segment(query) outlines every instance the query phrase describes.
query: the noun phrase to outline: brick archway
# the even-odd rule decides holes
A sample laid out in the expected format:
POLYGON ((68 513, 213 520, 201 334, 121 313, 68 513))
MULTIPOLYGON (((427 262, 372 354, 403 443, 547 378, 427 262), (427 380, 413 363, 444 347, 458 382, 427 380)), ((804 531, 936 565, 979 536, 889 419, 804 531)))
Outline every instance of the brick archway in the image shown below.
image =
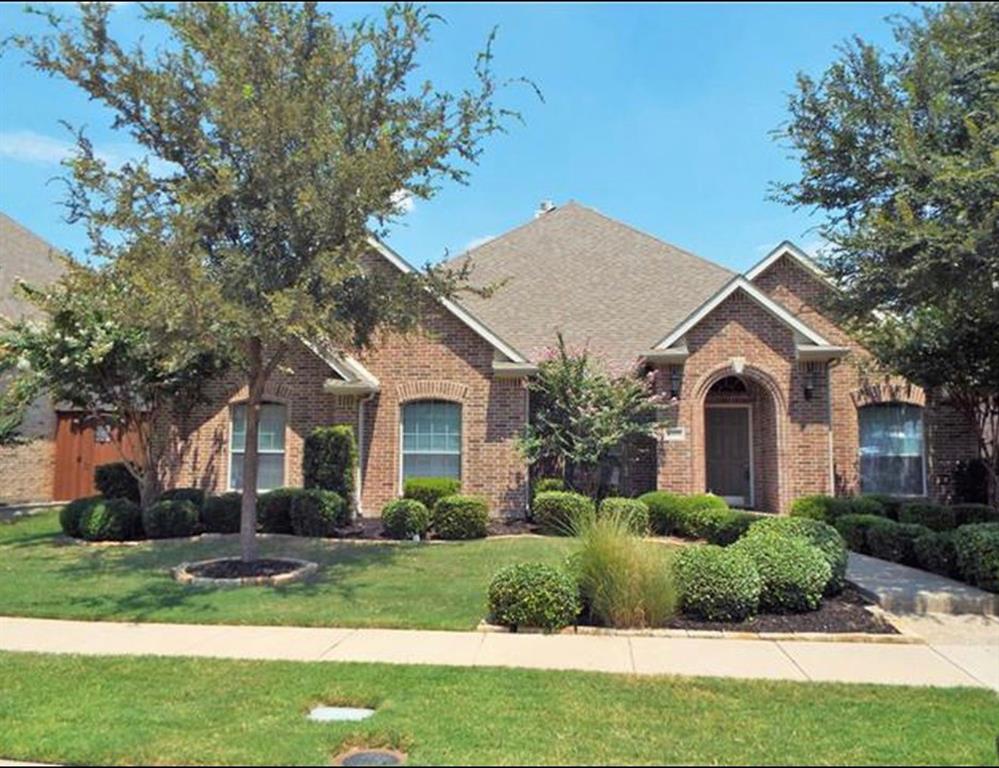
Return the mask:
POLYGON ((786 509, 789 503, 788 495, 793 484, 790 477, 791 463, 786 460, 788 435, 787 397, 773 376, 764 370, 748 364, 736 367, 730 362, 716 367, 703 375, 693 389, 693 415, 691 427, 691 442, 693 462, 692 474, 694 489, 708 490, 706 408, 723 404, 744 403, 750 410, 750 458, 753 507, 770 512, 780 512, 786 509), (745 384, 745 396, 725 396, 712 391, 712 387, 728 377, 734 377, 745 384))

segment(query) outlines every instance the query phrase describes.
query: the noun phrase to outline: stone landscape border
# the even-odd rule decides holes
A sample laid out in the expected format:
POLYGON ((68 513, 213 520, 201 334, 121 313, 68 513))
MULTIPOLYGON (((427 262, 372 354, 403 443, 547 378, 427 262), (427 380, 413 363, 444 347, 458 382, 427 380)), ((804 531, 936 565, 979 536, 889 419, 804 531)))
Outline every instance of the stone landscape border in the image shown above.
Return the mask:
POLYGON ((212 578, 191 574, 190 569, 215 563, 230 561, 234 557, 223 557, 206 560, 182 563, 171 570, 173 577, 180 583, 195 586, 228 587, 253 586, 278 586, 306 579, 319 571, 319 563, 293 558, 271 558, 280 561, 297 564, 295 569, 287 573, 265 576, 260 576, 233 578, 212 578))

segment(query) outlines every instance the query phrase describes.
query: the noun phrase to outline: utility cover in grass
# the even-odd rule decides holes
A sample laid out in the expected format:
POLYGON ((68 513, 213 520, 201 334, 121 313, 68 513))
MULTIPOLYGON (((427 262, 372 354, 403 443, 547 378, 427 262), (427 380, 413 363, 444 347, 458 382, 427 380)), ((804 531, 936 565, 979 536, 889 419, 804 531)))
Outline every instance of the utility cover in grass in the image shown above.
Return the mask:
POLYGON ((344 721, 360 721, 368 718, 376 712, 372 709, 348 707, 319 706, 312 709, 307 717, 311 720, 319 722, 344 721))
POLYGON ((336 764, 344 766, 382 766, 399 765, 403 764, 404 760, 403 756, 399 753, 388 750, 376 750, 357 750, 341 758, 336 764))

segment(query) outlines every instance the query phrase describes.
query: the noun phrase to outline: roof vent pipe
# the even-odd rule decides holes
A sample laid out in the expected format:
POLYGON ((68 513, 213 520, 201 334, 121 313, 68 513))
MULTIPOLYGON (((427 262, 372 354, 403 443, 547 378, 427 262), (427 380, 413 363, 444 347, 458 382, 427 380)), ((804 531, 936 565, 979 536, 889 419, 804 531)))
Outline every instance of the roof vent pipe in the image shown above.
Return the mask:
POLYGON ((538 218, 544 214, 555 210, 556 206, 553 201, 549 200, 543 200, 539 205, 538 209, 535 213, 535 218, 538 218))

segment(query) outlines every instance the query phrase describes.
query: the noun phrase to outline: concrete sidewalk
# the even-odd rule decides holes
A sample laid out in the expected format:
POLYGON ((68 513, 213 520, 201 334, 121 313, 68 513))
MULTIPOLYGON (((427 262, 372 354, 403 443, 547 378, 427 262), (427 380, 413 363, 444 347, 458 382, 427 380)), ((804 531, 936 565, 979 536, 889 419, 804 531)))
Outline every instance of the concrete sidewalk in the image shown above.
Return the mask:
POLYGON ((846 577, 866 596, 887 611, 904 614, 920 614, 933 613, 999 615, 999 596, 967 584, 918 569, 868 556, 850 552, 846 577))
POLYGON ((577 670, 646 675, 670 675, 912 685, 989 687, 999 690, 999 645, 935 645, 757 640, 608 635, 552 635, 401 630, 116 623, 9 618, 0 618, 0 650, 99 655, 151 655, 321 662, 378 662, 394 664, 431 664, 468 667, 515 667, 560 670, 577 670))

